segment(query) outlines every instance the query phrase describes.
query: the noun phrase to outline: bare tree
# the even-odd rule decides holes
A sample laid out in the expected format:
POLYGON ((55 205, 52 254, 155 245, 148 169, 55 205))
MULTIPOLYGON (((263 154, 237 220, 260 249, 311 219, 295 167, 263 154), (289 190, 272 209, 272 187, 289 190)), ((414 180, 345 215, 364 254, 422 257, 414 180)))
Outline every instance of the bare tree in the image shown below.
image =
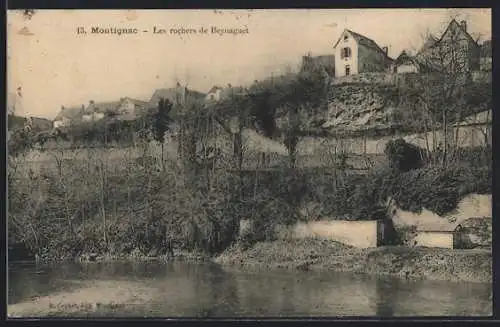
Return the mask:
MULTIPOLYGON (((466 105, 464 101, 466 91, 471 83, 471 71, 476 64, 475 58, 478 45, 463 34, 458 23, 453 22, 440 39, 419 53, 416 57, 420 70, 415 87, 406 90, 410 94, 412 110, 420 116, 416 122, 422 126, 426 135, 426 145, 429 152, 439 153, 441 165, 445 165, 450 154, 456 147, 453 141, 458 139, 457 134, 451 135, 450 123, 463 119, 466 105), (432 146, 429 145, 428 134, 432 130, 433 142, 432 146), (436 132, 436 128, 440 128, 440 135, 436 132), (438 143, 438 137, 442 140, 438 143)), ((438 157, 433 156, 435 163, 438 157)), ((454 131, 458 133, 458 128, 454 131)))

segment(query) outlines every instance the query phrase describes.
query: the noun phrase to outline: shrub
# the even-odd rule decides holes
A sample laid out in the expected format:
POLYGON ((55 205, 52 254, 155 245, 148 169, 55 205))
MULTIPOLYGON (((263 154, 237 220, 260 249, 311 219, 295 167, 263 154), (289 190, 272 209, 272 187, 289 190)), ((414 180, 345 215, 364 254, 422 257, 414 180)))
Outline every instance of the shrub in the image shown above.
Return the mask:
MULTIPOLYGON (((388 196, 393 197, 403 209, 415 212, 419 212, 424 207, 442 216, 455 210, 462 197, 471 193, 491 193, 491 169, 486 168, 480 169, 451 166, 446 168, 423 168, 414 170, 407 172, 382 172, 378 178, 384 179, 384 183, 375 193, 379 194, 376 198, 379 200, 387 199, 388 196)), ((376 176, 370 177, 376 180, 376 176)))
POLYGON ((411 144, 400 138, 389 141, 385 147, 384 152, 389 162, 390 167, 404 172, 422 167, 423 163, 422 156, 423 150, 418 147, 411 144))
POLYGON ((61 170, 48 170, 43 178, 39 176, 31 177, 23 172, 16 172, 13 165, 9 168, 9 245, 25 244, 33 254, 47 248, 52 258, 73 257, 90 252, 100 253, 123 254, 139 251, 144 254, 166 252, 171 245, 180 250, 198 249, 211 253, 220 251, 232 243, 238 232, 235 222, 237 208, 231 192, 227 187, 230 183, 227 176, 221 175, 214 179, 213 191, 209 193, 183 189, 179 182, 183 177, 173 164, 166 172, 157 171, 148 165, 144 168, 129 165, 120 158, 120 164, 116 165, 102 157, 105 152, 96 152, 96 156, 74 161, 69 165, 63 165, 61 170))

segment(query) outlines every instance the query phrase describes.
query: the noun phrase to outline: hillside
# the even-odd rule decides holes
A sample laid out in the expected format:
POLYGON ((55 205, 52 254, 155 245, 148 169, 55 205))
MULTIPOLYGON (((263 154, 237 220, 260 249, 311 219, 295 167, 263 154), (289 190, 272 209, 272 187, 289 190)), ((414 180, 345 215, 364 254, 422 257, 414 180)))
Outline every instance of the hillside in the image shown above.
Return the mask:
POLYGON ((28 119, 31 120, 32 131, 44 131, 48 130, 52 128, 52 121, 48 119, 44 118, 36 117, 27 117, 11 115, 8 115, 8 130, 11 131, 19 129, 24 127, 28 123, 28 119))
MULTIPOLYGON (((330 87, 327 106, 322 108, 309 108, 303 115, 303 130, 306 135, 326 135, 339 134, 353 135, 363 133, 390 134, 396 129, 411 132, 421 132, 422 125, 415 124, 412 106, 415 104, 418 91, 414 88, 397 86, 393 83, 382 82, 382 83, 364 81, 347 83, 341 83, 337 81, 330 87)), ((491 109, 492 99, 492 88, 491 82, 475 82, 466 87, 456 107, 460 108, 462 117, 483 111, 491 109)), ((277 125, 282 130, 286 125, 287 115, 278 112, 277 125)), ((451 108, 450 121, 456 119, 456 113, 451 108)))
POLYGON ((24 117, 12 115, 8 115, 8 130, 11 131, 16 130, 21 128, 25 125, 26 121, 26 118, 24 117))

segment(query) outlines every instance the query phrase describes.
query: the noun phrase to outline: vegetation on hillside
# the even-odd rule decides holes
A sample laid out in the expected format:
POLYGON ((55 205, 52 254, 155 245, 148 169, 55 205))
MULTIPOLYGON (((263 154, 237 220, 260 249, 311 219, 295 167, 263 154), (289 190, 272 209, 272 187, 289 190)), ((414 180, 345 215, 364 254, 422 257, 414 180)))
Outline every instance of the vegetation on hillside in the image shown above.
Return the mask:
MULTIPOLYGON (((387 197, 393 197, 403 209, 417 211, 424 207, 442 215, 453 210, 462 196, 472 193, 491 193, 491 147, 463 150, 449 138, 442 148, 416 148, 401 140, 390 142, 386 149, 387 161, 386 166, 373 166, 369 171, 362 174, 346 166, 346 153, 336 147, 329 149, 330 165, 307 170, 297 166, 297 144, 310 127, 310 117, 326 111, 333 87, 323 74, 314 71, 291 74, 255 83, 244 92, 236 93, 219 103, 210 106, 194 101, 175 106, 180 131, 177 137, 178 157, 149 157, 145 151, 140 161, 126 157, 119 160, 111 160, 106 149, 92 148, 85 158, 70 161, 62 160, 62 150, 54 153, 56 168, 39 174, 27 173, 20 153, 40 142, 43 137, 67 140, 76 145, 107 145, 113 141, 141 146, 148 142, 158 142, 163 146, 165 133, 169 125, 166 113, 173 109, 170 103, 160 102, 157 109, 133 121, 107 119, 54 134, 40 135, 28 130, 14 134, 9 141, 9 245, 26 247, 31 253, 56 259, 79 257, 89 253, 120 255, 166 255, 170 250, 219 253, 238 240, 239 220, 248 217, 256 222, 256 233, 245 242, 251 245, 258 241, 275 239, 275 225, 320 218, 360 220, 376 219, 383 215, 387 197), (241 162, 246 153, 242 139, 242 130, 247 127, 256 128, 267 137, 280 139, 288 149, 288 162, 271 171, 244 171, 241 162), (233 139, 233 154, 222 154, 213 140, 221 132, 233 139), (303 208, 318 202, 320 209, 313 214, 303 215, 303 208), (236 117, 237 126, 231 126, 230 121, 236 117)), ((410 101, 421 120, 413 120, 414 124, 446 129, 454 112, 465 112, 467 88, 457 86, 446 101, 429 88, 421 95, 426 101, 410 101)), ((395 96, 394 90, 388 90, 388 95, 395 96)))

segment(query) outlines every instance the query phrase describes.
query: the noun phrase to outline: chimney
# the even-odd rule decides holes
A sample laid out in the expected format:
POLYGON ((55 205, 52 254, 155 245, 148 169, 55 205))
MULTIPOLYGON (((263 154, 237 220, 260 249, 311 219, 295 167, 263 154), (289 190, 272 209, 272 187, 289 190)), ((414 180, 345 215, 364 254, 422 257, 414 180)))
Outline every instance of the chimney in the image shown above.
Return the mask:
POLYGON ((95 103, 94 100, 90 100, 89 103, 92 105, 95 103))
POLYGON ((61 106, 61 110, 64 110, 65 108, 65 106, 61 106))
POLYGON ((460 23, 460 25, 465 32, 467 32, 467 24, 466 20, 462 20, 460 23))
POLYGON ((382 49, 387 56, 388 54, 388 48, 389 47, 385 46, 383 47, 382 48, 382 49))

